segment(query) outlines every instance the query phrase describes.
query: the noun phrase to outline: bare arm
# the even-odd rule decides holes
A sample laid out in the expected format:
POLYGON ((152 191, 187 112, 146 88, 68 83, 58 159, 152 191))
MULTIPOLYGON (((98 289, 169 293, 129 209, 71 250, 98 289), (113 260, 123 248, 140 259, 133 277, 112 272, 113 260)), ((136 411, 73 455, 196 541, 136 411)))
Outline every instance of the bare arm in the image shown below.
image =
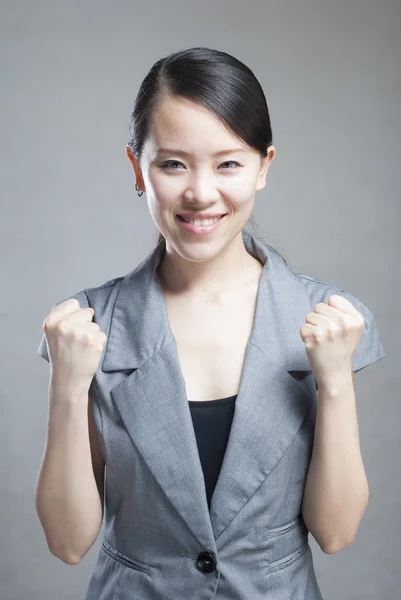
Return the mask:
POLYGON ((361 454, 357 417, 354 375, 351 371, 347 378, 338 382, 337 389, 324 388, 319 384, 317 413, 313 452, 305 486, 302 510, 305 523, 324 552, 331 554, 337 552, 351 544, 354 540, 369 499, 369 489, 361 454))
POLYGON ((87 392, 77 393, 75 397, 64 398, 62 392, 50 383, 49 390, 49 406, 46 443, 36 487, 35 498, 36 510, 44 531, 50 552, 68 564, 77 564, 88 551, 97 538, 103 521, 104 499, 103 495, 104 483, 104 463, 99 450, 92 414, 92 399, 87 392))

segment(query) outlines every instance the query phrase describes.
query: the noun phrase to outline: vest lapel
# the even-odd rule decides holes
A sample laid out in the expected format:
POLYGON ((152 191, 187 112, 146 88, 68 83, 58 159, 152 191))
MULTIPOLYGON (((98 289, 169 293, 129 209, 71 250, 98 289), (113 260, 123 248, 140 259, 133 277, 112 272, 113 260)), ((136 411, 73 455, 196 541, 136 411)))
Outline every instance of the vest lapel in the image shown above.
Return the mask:
POLYGON ((122 370, 132 371, 111 390, 111 397, 119 411, 132 441, 139 450, 162 490, 203 547, 216 551, 216 540, 234 518, 279 460, 296 434, 313 403, 315 390, 295 379, 298 372, 311 372, 299 330, 312 307, 301 281, 277 254, 243 230, 243 239, 248 252, 263 262, 253 328, 248 342, 229 440, 209 512, 203 475, 175 339, 170 327, 164 295, 156 271, 165 250, 165 240, 161 241, 136 268, 121 281, 116 298, 102 366, 103 372, 122 370))

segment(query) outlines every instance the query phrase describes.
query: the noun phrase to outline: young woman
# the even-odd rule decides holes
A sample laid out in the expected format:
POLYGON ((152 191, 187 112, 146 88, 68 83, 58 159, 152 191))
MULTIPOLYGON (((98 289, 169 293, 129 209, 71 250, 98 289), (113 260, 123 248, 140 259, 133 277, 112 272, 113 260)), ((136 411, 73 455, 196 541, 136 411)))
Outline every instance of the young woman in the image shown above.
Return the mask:
POLYGON ((133 110, 126 153, 135 174, 138 195, 145 195, 151 216, 161 235, 155 248, 131 272, 57 302, 44 322, 44 332, 37 352, 51 363, 48 433, 36 491, 36 506, 51 552, 69 565, 78 563, 96 541, 105 515, 104 535, 85 599, 89 600, 321 600, 308 539, 310 532, 325 553, 335 553, 353 542, 368 501, 368 487, 359 446, 353 373, 385 357, 373 314, 359 299, 337 286, 291 270, 280 254, 246 231, 257 192, 265 187, 267 172, 275 156, 268 107, 261 87, 251 70, 230 54, 197 46, 172 54, 155 63, 141 85, 133 110))

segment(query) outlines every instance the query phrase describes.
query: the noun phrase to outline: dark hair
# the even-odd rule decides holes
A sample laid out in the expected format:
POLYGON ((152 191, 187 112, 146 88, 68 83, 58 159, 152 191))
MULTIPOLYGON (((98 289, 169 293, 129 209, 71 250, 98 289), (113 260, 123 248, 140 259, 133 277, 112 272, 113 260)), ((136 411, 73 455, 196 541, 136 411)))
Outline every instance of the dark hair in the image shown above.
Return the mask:
MULTIPOLYGON (((239 138, 266 158, 268 146, 272 144, 273 138, 268 107, 262 87, 252 71, 243 63, 228 53, 205 47, 193 47, 170 54, 156 62, 143 80, 136 98, 129 123, 129 140, 128 145, 136 159, 140 158, 148 133, 152 112, 163 97, 167 95, 182 97, 194 101, 203 106, 212 113, 239 138)), ((276 250, 264 242, 267 246, 280 255, 287 265, 285 258, 276 250)), ((165 237, 159 232, 157 244, 165 237)), ((254 221, 249 219, 254 226, 254 221)))

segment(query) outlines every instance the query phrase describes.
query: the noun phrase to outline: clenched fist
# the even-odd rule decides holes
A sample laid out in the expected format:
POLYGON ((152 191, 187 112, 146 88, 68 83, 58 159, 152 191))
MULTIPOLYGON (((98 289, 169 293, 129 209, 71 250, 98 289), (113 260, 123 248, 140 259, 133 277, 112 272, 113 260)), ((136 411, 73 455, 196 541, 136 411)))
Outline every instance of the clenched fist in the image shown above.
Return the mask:
POLYGON ((46 317, 43 323, 43 328, 47 342, 52 373, 52 380, 66 391, 73 393, 77 390, 89 390, 94 375, 98 366, 107 337, 100 329, 97 323, 91 322, 95 311, 91 308, 81 308, 79 302, 74 298, 69 298, 55 307, 46 317))

